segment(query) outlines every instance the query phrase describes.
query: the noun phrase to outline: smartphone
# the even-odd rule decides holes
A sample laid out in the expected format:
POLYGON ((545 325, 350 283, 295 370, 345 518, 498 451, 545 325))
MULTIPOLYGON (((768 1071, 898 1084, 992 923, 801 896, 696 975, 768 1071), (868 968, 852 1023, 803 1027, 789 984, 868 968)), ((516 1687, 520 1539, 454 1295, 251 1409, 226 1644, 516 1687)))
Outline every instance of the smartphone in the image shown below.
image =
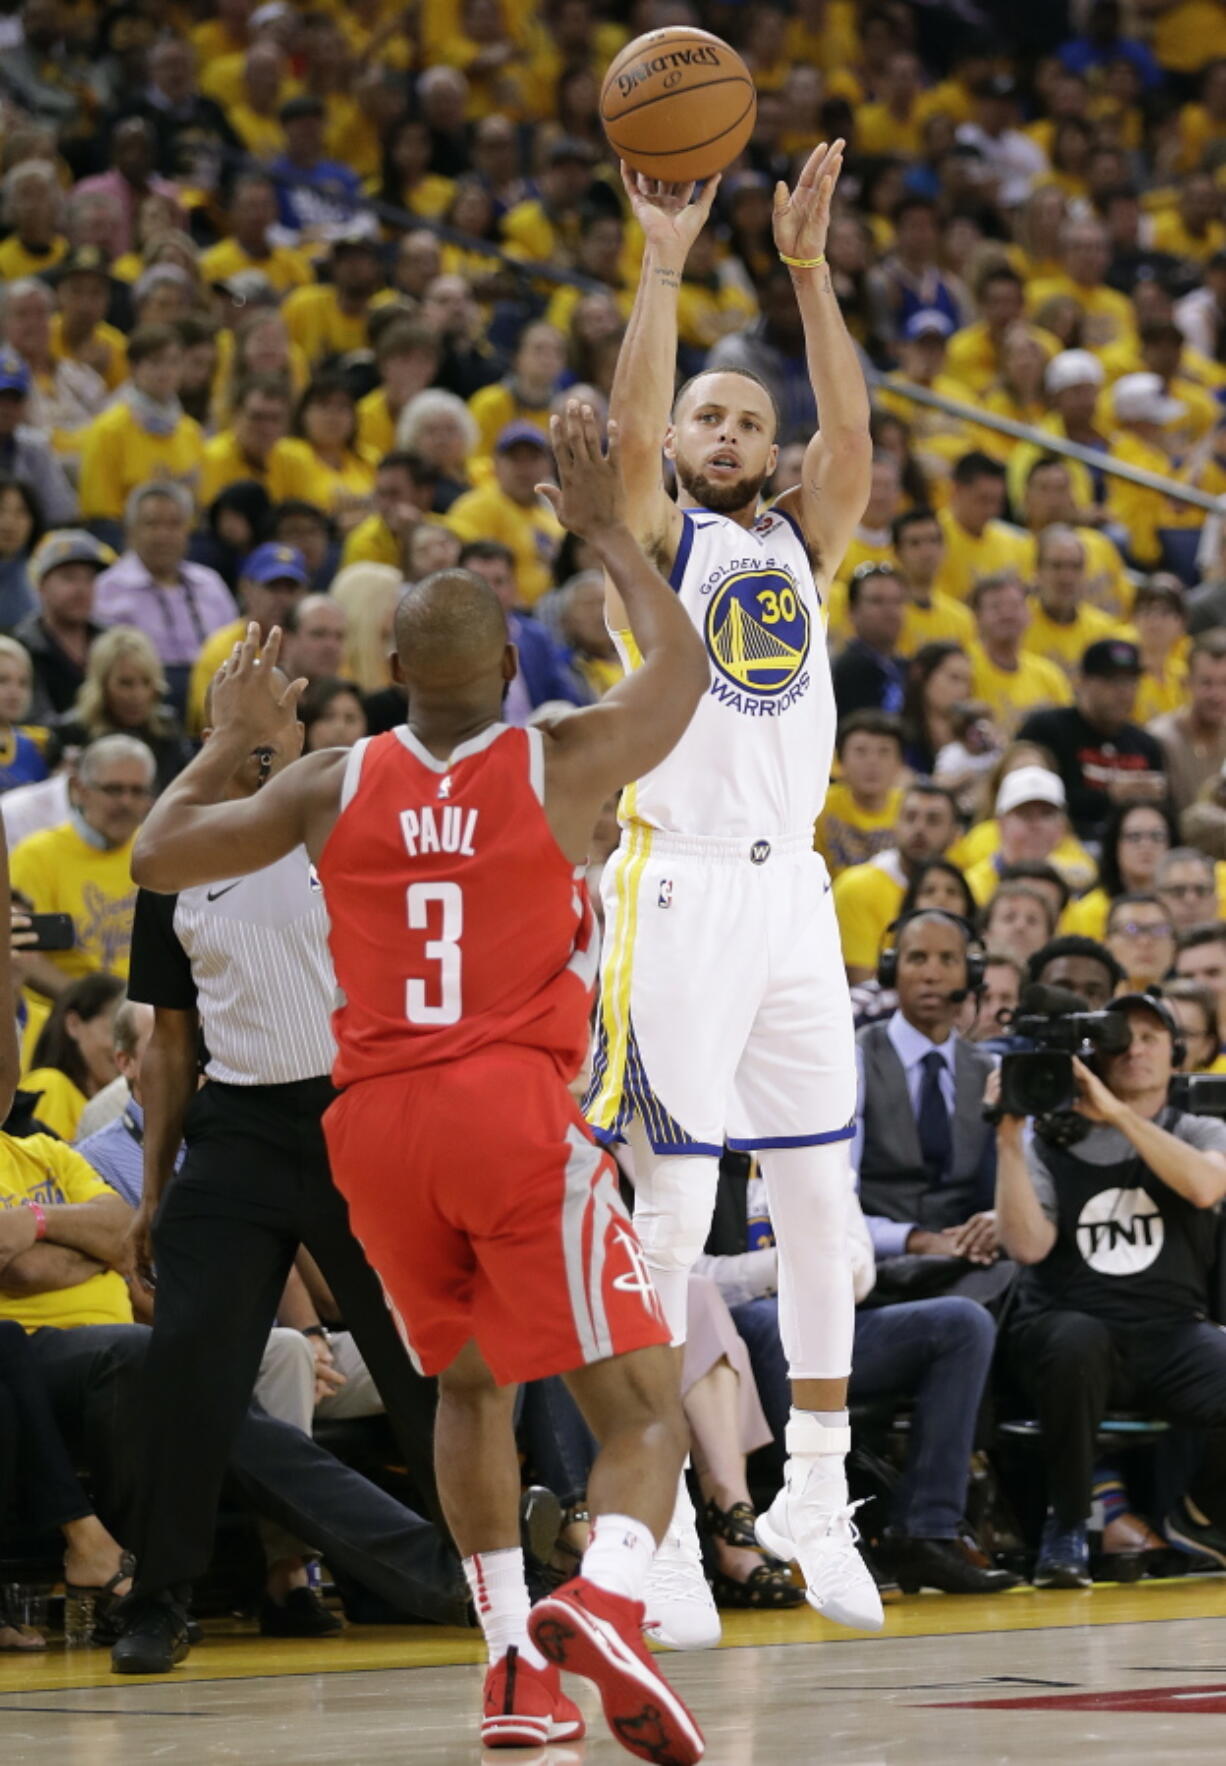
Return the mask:
POLYGON ((30 914, 30 927, 35 934, 34 943, 24 948, 42 951, 67 951, 75 946, 75 927, 71 915, 63 913, 30 914))

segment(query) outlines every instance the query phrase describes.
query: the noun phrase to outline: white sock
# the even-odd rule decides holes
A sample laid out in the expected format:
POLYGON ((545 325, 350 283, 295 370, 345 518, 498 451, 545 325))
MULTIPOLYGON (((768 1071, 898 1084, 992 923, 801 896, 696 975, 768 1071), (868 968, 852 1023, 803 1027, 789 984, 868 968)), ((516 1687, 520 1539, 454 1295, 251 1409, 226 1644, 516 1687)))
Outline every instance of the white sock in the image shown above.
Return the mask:
POLYGON ((793 1406, 790 1411, 786 1434, 789 1470, 788 1487, 797 1492, 808 1489, 811 1494, 817 1494, 824 1506, 842 1507, 847 1501, 845 1459, 850 1447, 849 1412, 815 1412, 801 1410, 793 1406))
POLYGON ((594 1519, 590 1542, 582 1560, 582 1575, 606 1591, 637 1601, 642 1600, 648 1574, 656 1549, 656 1542, 649 1528, 639 1520, 625 1515, 604 1513, 594 1519))
POLYGON ((527 1630, 530 1601, 524 1573, 523 1553, 519 1547, 478 1554, 463 1559, 463 1566, 478 1619, 486 1641, 490 1664, 496 1664, 513 1645, 523 1661, 537 1669, 545 1667, 545 1659, 532 1642, 527 1630))

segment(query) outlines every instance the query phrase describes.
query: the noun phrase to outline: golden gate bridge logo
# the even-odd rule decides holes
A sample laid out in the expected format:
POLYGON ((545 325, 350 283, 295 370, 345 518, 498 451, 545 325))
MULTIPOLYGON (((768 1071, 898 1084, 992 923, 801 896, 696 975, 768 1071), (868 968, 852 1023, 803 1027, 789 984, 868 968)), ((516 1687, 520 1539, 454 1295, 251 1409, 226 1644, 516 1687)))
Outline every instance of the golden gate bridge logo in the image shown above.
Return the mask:
POLYGON ((763 695, 774 695, 789 686, 801 671, 809 653, 810 617, 792 578, 781 570, 743 572, 728 578, 713 595, 706 621, 708 647, 720 671, 741 690, 763 695))

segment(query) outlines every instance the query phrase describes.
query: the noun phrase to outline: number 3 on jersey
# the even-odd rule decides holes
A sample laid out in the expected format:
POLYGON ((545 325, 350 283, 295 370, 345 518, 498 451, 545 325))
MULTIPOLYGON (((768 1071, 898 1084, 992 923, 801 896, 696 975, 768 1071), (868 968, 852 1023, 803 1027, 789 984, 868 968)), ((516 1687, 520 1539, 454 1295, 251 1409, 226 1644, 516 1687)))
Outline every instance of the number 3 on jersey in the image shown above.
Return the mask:
POLYGON ((463 927, 463 897, 460 885, 451 881, 414 883, 407 889, 407 922, 410 930, 437 934, 425 940, 424 955, 426 961, 438 965, 437 982, 433 987, 421 978, 410 978, 406 985, 406 1017, 410 1023, 422 1026, 445 1026, 457 1023, 462 1015, 461 968, 460 940, 463 927))

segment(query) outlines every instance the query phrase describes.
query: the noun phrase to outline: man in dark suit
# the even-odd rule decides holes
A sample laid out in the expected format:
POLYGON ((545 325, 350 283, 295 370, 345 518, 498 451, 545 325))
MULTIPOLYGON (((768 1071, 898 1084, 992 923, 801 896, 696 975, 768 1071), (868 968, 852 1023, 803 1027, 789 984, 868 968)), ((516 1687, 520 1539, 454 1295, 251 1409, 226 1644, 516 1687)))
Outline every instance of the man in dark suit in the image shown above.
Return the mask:
POLYGON ((859 1099, 853 1158, 859 1169, 861 1203, 867 1216, 876 1217, 874 1242, 879 1260, 911 1254, 941 1254, 961 1261, 950 1265, 951 1285, 979 1265, 986 1275, 998 1256, 992 1201, 995 1172, 994 1135, 982 1117, 984 1087, 994 1059, 960 1037, 953 1025, 972 986, 971 929, 954 915, 927 910, 901 921, 885 961, 898 995, 898 1008, 888 1020, 868 1025, 858 1033, 859 1099))
POLYGON ((832 678, 840 722, 854 711, 870 708, 898 714, 902 709, 905 685, 905 664, 897 654, 908 597, 906 587, 895 565, 868 562, 854 570, 848 588, 849 616, 855 635, 833 663, 832 678))

